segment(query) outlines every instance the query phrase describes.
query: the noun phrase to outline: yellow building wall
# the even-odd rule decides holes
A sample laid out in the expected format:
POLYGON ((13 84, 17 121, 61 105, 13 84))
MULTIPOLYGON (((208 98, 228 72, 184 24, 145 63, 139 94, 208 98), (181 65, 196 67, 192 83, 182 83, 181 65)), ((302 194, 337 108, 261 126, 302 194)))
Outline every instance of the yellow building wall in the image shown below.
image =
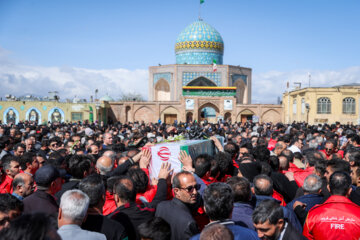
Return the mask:
POLYGON ((360 101, 360 86, 358 87, 344 87, 322 88, 306 88, 284 93, 283 96, 283 110, 285 122, 290 123, 294 121, 301 122, 305 121, 311 124, 326 123, 334 123, 338 121, 343 124, 349 123, 358 124, 360 123, 359 107, 360 101), (317 113, 317 100, 322 97, 326 97, 330 99, 331 103, 331 114, 321 114, 317 113), (343 99, 348 97, 351 97, 355 99, 355 114, 343 114, 343 99), (303 98, 305 103, 309 105, 308 111, 304 106, 304 110, 302 113, 302 106, 301 102, 303 98), (294 100, 296 100, 296 104, 294 107, 294 100), (295 107, 297 111, 294 111, 295 107))
POLYGON ((76 121, 76 120, 72 118, 72 113, 82 113, 82 121, 89 120, 90 118, 90 106, 92 107, 93 113, 93 121, 98 120, 97 118, 98 114, 95 103, 71 103, 51 101, 0 101, 0 120, 4 122, 4 118, 6 118, 6 114, 8 108, 14 108, 18 113, 19 120, 23 121, 27 119, 26 113, 32 108, 36 108, 40 112, 41 116, 41 121, 38 123, 42 123, 50 121, 49 116, 48 117, 50 111, 55 108, 58 108, 62 110, 64 114, 63 119, 65 122, 76 121))

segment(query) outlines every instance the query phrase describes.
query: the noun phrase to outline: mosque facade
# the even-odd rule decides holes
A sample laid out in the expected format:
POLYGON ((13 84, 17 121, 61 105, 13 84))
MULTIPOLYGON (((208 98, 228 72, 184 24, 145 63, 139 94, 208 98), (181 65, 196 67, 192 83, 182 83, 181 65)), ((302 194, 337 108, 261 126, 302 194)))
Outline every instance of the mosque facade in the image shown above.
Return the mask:
POLYGON ((167 65, 149 67, 148 94, 148 101, 144 102, 117 102, 108 96, 89 102, 59 102, 56 98, 51 101, 37 100, 30 101, 13 98, 7 101, 0 101, 0 119, 4 123, 16 123, 20 120, 28 120, 35 119, 39 123, 52 122, 97 121, 106 123, 119 121, 124 122, 133 121, 156 122, 160 121, 168 123, 194 121, 203 121, 216 122, 221 119, 236 122, 254 121, 265 122, 278 122, 283 121, 283 109, 282 105, 262 104, 251 104, 252 82, 252 69, 235 65, 228 65, 223 63, 224 47, 224 41, 217 30, 204 21, 198 20, 186 27, 179 35, 175 44, 175 51, 176 63, 167 65))
POLYGON ((109 116, 113 119, 124 122, 133 121, 157 122, 160 118, 161 122, 172 123, 176 120, 184 122, 193 120, 215 122, 221 119, 242 122, 251 120, 255 121, 274 122, 282 122, 282 106, 278 105, 251 104, 252 68, 223 64, 224 42, 218 31, 213 27, 204 21, 198 20, 186 27, 179 35, 175 44, 175 50, 176 64, 153 66, 149 67, 148 97, 149 101, 145 103, 139 102, 110 102, 109 116))

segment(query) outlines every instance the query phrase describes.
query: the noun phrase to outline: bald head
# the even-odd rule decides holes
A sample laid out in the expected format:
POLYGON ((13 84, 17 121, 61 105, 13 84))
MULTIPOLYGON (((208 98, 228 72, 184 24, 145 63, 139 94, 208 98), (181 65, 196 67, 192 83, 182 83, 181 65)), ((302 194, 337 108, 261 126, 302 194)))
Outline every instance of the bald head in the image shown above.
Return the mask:
POLYGON ((266 175, 262 174, 257 176, 256 176, 253 181, 254 185, 254 191, 256 195, 272 196, 273 192, 273 182, 271 178, 266 175))
POLYGON ((20 173, 15 176, 15 177, 12 184, 13 184, 13 192, 20 196, 25 197, 29 195, 33 192, 34 188, 34 181, 32 176, 28 174, 24 173, 20 173))
POLYGON ((116 157, 116 153, 114 151, 108 150, 109 151, 105 151, 102 156, 109 157, 114 163, 114 161, 116 157))
POLYGON ((289 168, 289 163, 288 159, 284 156, 282 156, 282 155, 278 157, 279 161, 279 170, 283 170, 287 171, 289 168))
POLYGON ((106 156, 103 156, 99 158, 96 163, 96 168, 99 174, 104 175, 105 175, 110 172, 113 168, 113 162, 111 158, 106 156))

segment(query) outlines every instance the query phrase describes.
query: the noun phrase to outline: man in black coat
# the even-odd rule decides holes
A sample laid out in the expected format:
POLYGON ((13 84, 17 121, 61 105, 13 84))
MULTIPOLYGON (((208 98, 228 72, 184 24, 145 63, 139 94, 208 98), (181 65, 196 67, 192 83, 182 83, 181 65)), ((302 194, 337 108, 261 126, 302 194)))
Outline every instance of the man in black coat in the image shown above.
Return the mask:
POLYGON ((37 185, 37 191, 36 191, 27 197, 23 200, 24 206, 24 213, 31 213, 40 212, 50 214, 57 217, 58 211, 58 206, 55 200, 54 195, 56 193, 61 189, 62 180, 59 171, 53 166, 49 164, 39 168, 35 174, 35 181, 37 185))
POLYGON ((119 222, 124 225, 126 229, 133 227, 135 230, 136 238, 128 232, 129 239, 140 239, 138 234, 137 227, 141 224, 150 220, 154 217, 156 208, 159 202, 166 200, 167 190, 167 178, 169 178, 170 174, 173 170, 170 169, 171 166, 170 163, 163 163, 159 172, 158 178, 157 191, 155 196, 152 202, 140 205, 136 203, 136 190, 133 182, 131 178, 124 176, 118 177, 114 185, 114 198, 117 208, 114 212, 109 215, 108 217, 119 222), (125 217, 129 218, 131 222, 129 227, 129 223, 125 221, 125 217))
MULTIPOLYGON (((127 232, 122 224, 118 222, 108 218, 102 215, 102 211, 105 200, 105 187, 100 176, 96 174, 93 174, 80 181, 79 185, 79 189, 88 195, 90 201, 86 220, 82 224, 82 228, 85 230, 97 232, 102 233, 106 236, 107 240, 121 240, 128 239, 128 235, 127 232)), ((128 228, 127 230, 129 231, 133 230, 128 228)))
POLYGON ((71 176, 70 180, 64 184, 62 186, 61 190, 55 194, 55 198, 56 198, 58 204, 60 204, 60 201, 62 194, 68 190, 78 189, 78 186, 81 180, 82 179, 90 174, 92 170, 91 169, 91 162, 89 158, 84 155, 73 155, 69 160, 68 167, 69 165, 69 172, 71 176))
POLYGON ((276 201, 272 200, 263 200, 255 209, 252 216, 255 228, 257 232, 260 239, 267 239, 298 240, 307 240, 304 236, 288 222, 285 220, 283 210, 281 207, 276 201))
POLYGON ((171 240, 185 240, 198 233, 199 233, 199 230, 195 220, 192 216, 190 207, 198 201, 198 191, 200 187, 197 183, 195 177, 189 172, 184 171, 184 172, 177 173, 173 179, 173 184, 174 198, 170 201, 161 202, 158 206, 155 215, 162 218, 170 224, 171 228, 171 240))

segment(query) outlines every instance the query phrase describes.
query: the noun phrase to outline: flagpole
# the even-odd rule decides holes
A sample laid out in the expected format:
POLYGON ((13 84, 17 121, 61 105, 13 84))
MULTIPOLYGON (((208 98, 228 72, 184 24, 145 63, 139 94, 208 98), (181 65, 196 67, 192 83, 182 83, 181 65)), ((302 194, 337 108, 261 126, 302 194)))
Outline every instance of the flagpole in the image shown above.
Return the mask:
POLYGON ((199 4, 199 16, 198 17, 200 21, 201 19, 201 1, 199 4))

